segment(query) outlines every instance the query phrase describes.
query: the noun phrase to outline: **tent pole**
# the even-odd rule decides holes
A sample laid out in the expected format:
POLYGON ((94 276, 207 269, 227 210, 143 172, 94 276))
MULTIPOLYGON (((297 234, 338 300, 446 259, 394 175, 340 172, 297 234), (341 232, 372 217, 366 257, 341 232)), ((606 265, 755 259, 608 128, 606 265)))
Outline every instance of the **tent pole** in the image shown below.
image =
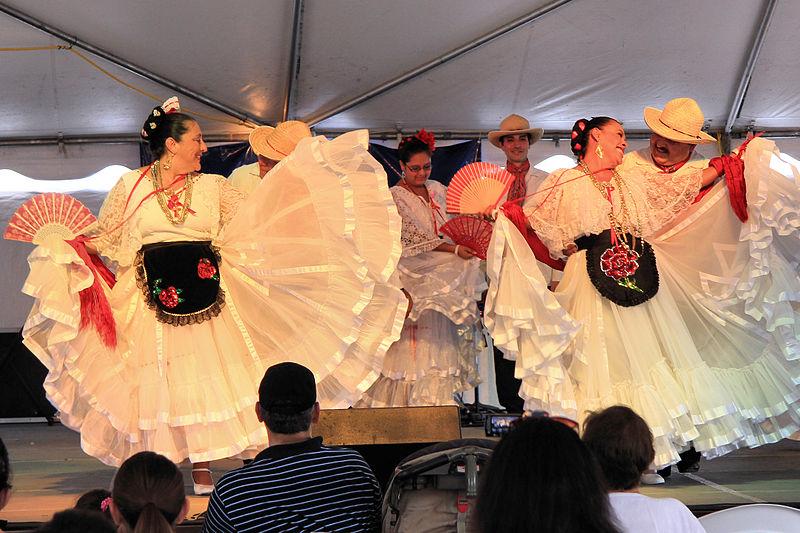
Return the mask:
POLYGON ((141 67, 133 64, 118 56, 68 34, 4 3, 0 2, 0 11, 13 18, 61 40, 73 47, 84 50, 130 72, 191 98, 211 108, 233 117, 243 122, 252 122, 258 124, 262 122, 251 117, 245 113, 216 100, 201 94, 141 67))
MULTIPOLYGON (((105 135, 30 137, 0 137, 0 147, 25 146, 33 146, 93 144, 137 144, 142 141, 138 135, 125 134, 117 135, 105 135)), ((485 138, 486 131, 482 130, 432 130, 437 139, 454 140, 479 139, 485 138)), ((414 134, 414 130, 400 131, 394 129, 374 129, 369 131, 371 139, 396 140, 398 136, 414 134)), ((211 143, 226 143, 247 142, 247 134, 221 134, 205 136, 204 141, 211 143)), ((763 137, 775 139, 800 139, 800 131, 792 129, 775 130, 766 130, 763 137)), ((569 138, 571 131, 563 130, 548 130, 543 137, 542 141, 562 141, 569 138)), ((727 142, 731 144, 734 139, 743 139, 751 130, 738 129, 722 136, 723 143, 727 142)), ((640 140, 649 139, 651 134, 650 130, 638 130, 626 132, 626 138, 640 140)), ((346 133, 348 129, 315 129, 315 133, 333 137, 346 133)))
POLYGON ((777 4, 777 0, 768 0, 759 24, 745 67, 741 75, 736 93, 732 102, 728 116, 723 130, 727 135, 731 132, 735 121, 741 110, 757 60, 761 50, 777 4))
POLYGON ((301 37, 302 35, 302 21, 304 10, 304 0, 295 0, 294 4, 292 34, 290 54, 287 79, 284 98, 282 117, 282 121, 288 120, 291 112, 292 96, 294 88, 294 82, 299 77, 301 37))
POLYGON ((573 0, 554 0, 542 7, 522 17, 508 23, 435 59, 421 65, 372 89, 328 110, 304 118, 305 122, 312 126, 363 103, 392 89, 437 67, 476 49, 517 29, 542 17, 573 0))

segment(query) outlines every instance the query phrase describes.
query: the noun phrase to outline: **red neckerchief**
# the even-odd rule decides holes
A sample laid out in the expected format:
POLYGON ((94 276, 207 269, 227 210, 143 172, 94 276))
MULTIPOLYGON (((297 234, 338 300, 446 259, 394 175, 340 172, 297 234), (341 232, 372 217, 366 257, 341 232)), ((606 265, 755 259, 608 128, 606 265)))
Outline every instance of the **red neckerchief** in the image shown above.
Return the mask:
POLYGON ((672 165, 662 165, 658 163, 653 159, 651 153, 651 159, 654 165, 661 170, 661 173, 674 173, 687 163, 691 159, 692 153, 683 161, 672 165))
POLYGON ((526 160, 523 164, 517 165, 508 161, 506 164, 506 170, 516 178, 512 183, 507 196, 508 200, 512 200, 525 197, 527 193, 526 181, 525 179, 530 167, 530 163, 526 160))
MULTIPOLYGON (((658 164, 652 157, 651 153, 651 159, 653 163, 656 167, 660 169, 661 173, 667 174, 674 173, 687 163, 691 158, 692 154, 689 155, 686 160, 680 162, 673 165, 666 166, 658 164)), ((693 201, 693 203, 699 202, 711 189, 712 184, 707 186, 700 189, 697 195, 693 201)))

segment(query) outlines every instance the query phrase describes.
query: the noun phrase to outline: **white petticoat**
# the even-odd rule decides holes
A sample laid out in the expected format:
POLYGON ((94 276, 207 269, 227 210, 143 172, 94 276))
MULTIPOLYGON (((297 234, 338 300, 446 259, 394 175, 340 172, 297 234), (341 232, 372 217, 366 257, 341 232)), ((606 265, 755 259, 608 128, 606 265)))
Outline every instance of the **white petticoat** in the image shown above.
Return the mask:
POLYGON ((402 331, 400 339, 389 348, 385 358, 381 376, 366 393, 357 407, 419 406, 455 404, 454 394, 473 388, 478 383, 477 356, 482 348, 482 337, 476 333, 477 301, 486 287, 485 278, 478 259, 465 260, 451 253, 436 251, 430 251, 400 259, 399 268, 401 284, 411 295, 413 305, 402 331))
POLYGON ((157 322, 136 283, 133 268, 119 270, 117 284, 108 293, 117 326, 118 345, 115 351, 104 346, 92 328, 80 330, 79 291, 92 283, 92 274, 64 241, 38 246, 29 257, 31 271, 22 290, 36 299, 24 329, 25 343, 49 369, 44 388, 67 426, 80 431, 83 450, 108 464, 116 465, 139 450, 154 450, 177 462, 187 459, 196 462, 235 456, 251 457, 266 444, 266 431, 254 414, 258 385, 267 366, 288 359, 308 366, 317 378, 319 400, 324 408, 351 406, 378 377, 386 349, 399 337, 407 304, 394 275, 401 248, 399 243, 400 221, 380 165, 367 154, 367 134, 363 131, 345 134, 330 142, 321 137, 305 140, 257 188, 213 242, 221 251, 220 276, 227 300, 219 316, 198 324, 177 327, 157 322))
POLYGON ((740 447, 751 447, 788 437, 800 428, 800 322, 800 279, 795 268, 800 254, 800 190, 797 183, 770 169, 769 162, 775 152, 774 143, 759 138, 750 143, 745 158, 750 219, 743 225, 732 212, 724 183, 717 184, 705 197, 656 235, 647 238, 656 253, 660 282, 659 292, 651 300, 634 307, 621 307, 600 296, 587 275, 584 251, 571 255, 557 291, 551 294, 524 239, 503 215, 499 217, 490 247, 488 269, 490 288, 487 300, 487 325, 507 358, 516 360, 516 375, 524 380, 520 392, 527 409, 540 409, 581 419, 590 411, 616 404, 629 405, 647 421, 655 436, 657 466, 672 464, 689 441, 709 459, 740 447))

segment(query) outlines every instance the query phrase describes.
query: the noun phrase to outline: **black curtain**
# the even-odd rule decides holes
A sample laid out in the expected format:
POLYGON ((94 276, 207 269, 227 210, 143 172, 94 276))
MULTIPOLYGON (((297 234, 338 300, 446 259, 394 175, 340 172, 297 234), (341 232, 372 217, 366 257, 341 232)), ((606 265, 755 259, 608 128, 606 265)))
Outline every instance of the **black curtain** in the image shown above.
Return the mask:
MULTIPOLYGON (((467 164, 481 160, 480 143, 477 139, 465 142, 436 148, 432 155, 432 169, 430 178, 447 185, 458 170, 467 164)), ((400 179, 400 170, 397 150, 370 142, 369 151, 383 166, 388 176, 389 186, 395 185, 400 179)))
POLYGON ((257 158, 247 142, 242 142, 217 146, 209 149, 201 158, 201 171, 205 173, 216 174, 222 175, 226 177, 230 175, 234 170, 240 166, 256 162, 257 158))
POLYGON ((47 368, 23 345, 21 334, 17 333, 0 333, 0 418, 39 417, 52 417, 56 411, 46 398, 44 390, 42 385, 47 373, 47 368))

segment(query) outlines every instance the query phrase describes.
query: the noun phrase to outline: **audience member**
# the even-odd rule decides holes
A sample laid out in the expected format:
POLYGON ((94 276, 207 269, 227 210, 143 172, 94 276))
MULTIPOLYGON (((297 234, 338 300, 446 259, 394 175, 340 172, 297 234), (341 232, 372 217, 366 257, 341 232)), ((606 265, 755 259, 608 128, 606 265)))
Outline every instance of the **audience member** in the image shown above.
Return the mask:
POLYGON ((74 508, 55 513, 51 520, 36 530, 36 533, 116 533, 117 529, 114 524, 100 512, 92 510, 74 508))
POLYGON ((530 417, 521 420, 497 445, 486 471, 482 477, 476 506, 481 533, 497 532, 512 533, 532 532, 565 533, 617 532, 600 471, 594 459, 575 431, 556 420, 544 417, 530 417))
POLYGON ((646 422, 630 408, 618 405, 590 414, 584 425, 583 441, 594 455, 600 466, 610 491, 609 498, 613 512, 623 532, 640 532, 645 531, 661 533, 678 532, 689 533, 705 531, 700 523, 683 503, 671 498, 652 498, 639 493, 640 476, 654 460, 653 436, 646 422))
POLYGON ((96 511, 103 513, 109 520, 113 522, 110 511, 111 492, 105 489, 93 489, 80 496, 74 507, 76 509, 82 509, 96 511))
POLYGON ((167 533, 175 530, 175 526, 184 519, 188 510, 188 501, 185 494, 183 477, 175 464, 163 456, 152 452, 139 452, 123 462, 116 474, 112 486, 112 498, 110 504, 111 515, 120 533, 167 533))
POLYGON ((266 425, 270 446, 258 454, 251 463, 228 473, 219 480, 210 498, 204 532, 306 532, 315 531, 338 532, 365 532, 378 530, 380 521, 380 489, 373 473, 361 456, 353 450, 323 446, 321 437, 312 438, 310 423, 318 421, 319 413, 314 375, 308 368, 292 362, 284 362, 268 368, 259 387, 259 399, 255 406, 257 418, 266 425))

